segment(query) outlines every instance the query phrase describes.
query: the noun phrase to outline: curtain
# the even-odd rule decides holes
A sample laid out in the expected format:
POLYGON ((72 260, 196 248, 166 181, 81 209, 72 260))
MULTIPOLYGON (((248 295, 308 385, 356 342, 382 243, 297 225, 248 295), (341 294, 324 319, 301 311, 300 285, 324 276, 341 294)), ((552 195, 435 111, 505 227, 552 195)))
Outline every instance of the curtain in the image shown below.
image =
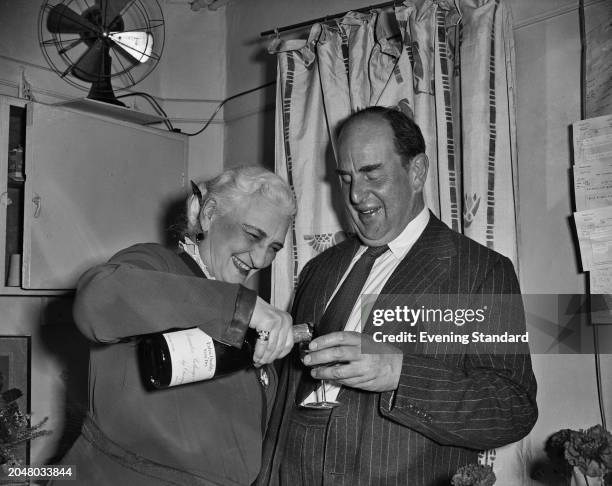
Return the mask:
POLYGON ((334 25, 314 24, 306 40, 273 40, 269 50, 277 56, 276 171, 290 183, 298 201, 298 213, 284 250, 278 255, 272 270, 272 300, 277 307, 287 308, 300 271, 306 262, 328 247, 342 240, 351 227, 340 200, 335 173, 335 131, 340 121, 354 111, 371 105, 398 106, 412 115, 421 128, 425 139, 430 166, 425 189, 426 205, 451 228, 509 257, 517 269, 517 178, 515 110, 514 52, 510 10, 502 0, 408 0, 393 8, 362 13, 350 12, 334 25))

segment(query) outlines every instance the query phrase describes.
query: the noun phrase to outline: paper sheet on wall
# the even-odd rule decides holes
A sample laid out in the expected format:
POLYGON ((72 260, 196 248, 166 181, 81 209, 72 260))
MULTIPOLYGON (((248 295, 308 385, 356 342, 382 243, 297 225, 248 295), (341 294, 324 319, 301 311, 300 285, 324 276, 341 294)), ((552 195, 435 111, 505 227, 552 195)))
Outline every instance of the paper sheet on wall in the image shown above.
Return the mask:
POLYGON ((577 231, 583 271, 591 271, 595 269, 612 266, 612 205, 594 209, 581 211, 574 213, 574 217, 577 231))
POLYGON ((597 162, 608 162, 612 161, 612 116, 602 116, 581 121, 574 123, 574 165, 585 165, 597 162))
POLYGON ((612 266, 608 266, 606 267, 595 268, 589 273, 590 283, 590 294, 612 294, 612 266))
POLYGON ((600 161, 612 161, 612 116, 601 116, 580 121, 573 124, 573 138, 574 160, 575 165, 582 165, 600 161))
POLYGON ((579 143, 587 139, 603 135, 612 135, 612 115, 606 115, 582 120, 573 123, 573 138, 574 144, 579 143))
POLYGON ((574 184, 575 202, 576 210, 580 211, 599 208, 607 206, 612 206, 612 157, 610 160, 594 162, 589 164, 577 165, 573 167, 574 177, 574 184))

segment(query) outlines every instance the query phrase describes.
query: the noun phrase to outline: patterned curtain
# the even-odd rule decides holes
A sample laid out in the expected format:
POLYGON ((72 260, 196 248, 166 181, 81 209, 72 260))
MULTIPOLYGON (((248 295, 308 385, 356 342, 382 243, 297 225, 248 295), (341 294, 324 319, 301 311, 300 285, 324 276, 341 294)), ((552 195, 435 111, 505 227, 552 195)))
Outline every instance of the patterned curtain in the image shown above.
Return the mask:
MULTIPOLYGON (((514 52, 510 10, 503 0, 409 0, 393 8, 362 13, 350 12, 334 25, 314 24, 307 40, 273 40, 269 50, 277 56, 276 171, 290 183, 298 202, 298 214, 288 237, 288 243, 275 259, 272 276, 272 301, 279 308, 288 308, 299 273, 306 262, 328 247, 341 241, 351 228, 340 201, 335 172, 335 132, 339 122, 354 111, 371 105, 398 106, 412 115, 421 128, 425 139, 430 166, 425 192, 426 205, 451 228, 509 257, 517 269, 517 178, 515 110, 514 52)), ((494 464, 499 486, 529 483, 524 468, 525 441, 499 449, 482 452, 481 461, 494 464)))
POLYGON ((408 0, 394 8, 363 13, 350 12, 334 25, 313 24, 308 40, 274 40, 269 48, 278 61, 276 128, 276 171, 290 182, 298 201, 298 214, 289 236, 289 243, 277 258, 273 268, 273 304, 287 309, 300 271, 304 264, 318 253, 343 239, 350 226, 337 195, 335 168, 335 131, 339 122, 355 110, 373 105, 400 105, 405 112, 412 113, 425 138, 430 166, 425 192, 426 205, 451 228, 509 257, 517 268, 517 170, 515 137, 514 52, 510 12, 503 0, 408 0))

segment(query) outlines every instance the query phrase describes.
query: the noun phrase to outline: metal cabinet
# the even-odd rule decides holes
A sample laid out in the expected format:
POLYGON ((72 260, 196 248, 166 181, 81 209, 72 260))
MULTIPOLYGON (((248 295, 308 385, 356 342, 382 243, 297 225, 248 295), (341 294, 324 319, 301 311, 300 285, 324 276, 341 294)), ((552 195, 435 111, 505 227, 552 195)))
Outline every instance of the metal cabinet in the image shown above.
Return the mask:
POLYGON ((73 289, 80 274, 92 265, 106 260, 118 250, 136 242, 161 241, 163 237, 165 214, 172 202, 184 196, 188 155, 187 136, 80 111, 0 96, 0 170, 0 263, 0 293, 26 293, 38 290, 73 289))

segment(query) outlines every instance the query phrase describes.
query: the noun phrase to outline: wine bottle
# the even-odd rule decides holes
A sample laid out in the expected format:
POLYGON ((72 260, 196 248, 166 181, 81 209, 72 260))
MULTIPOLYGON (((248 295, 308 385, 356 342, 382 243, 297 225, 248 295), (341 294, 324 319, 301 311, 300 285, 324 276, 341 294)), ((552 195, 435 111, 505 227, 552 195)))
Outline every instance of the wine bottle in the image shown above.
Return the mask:
MULTIPOLYGON (((145 385, 150 388, 161 389, 214 378, 246 368, 253 364, 253 356, 258 333, 248 328, 242 348, 237 348, 216 341, 198 327, 188 329, 148 335, 140 339, 138 351, 140 368, 145 385)), ((293 336, 296 343, 309 342, 312 338, 312 327, 308 324, 293 325, 293 336)))

